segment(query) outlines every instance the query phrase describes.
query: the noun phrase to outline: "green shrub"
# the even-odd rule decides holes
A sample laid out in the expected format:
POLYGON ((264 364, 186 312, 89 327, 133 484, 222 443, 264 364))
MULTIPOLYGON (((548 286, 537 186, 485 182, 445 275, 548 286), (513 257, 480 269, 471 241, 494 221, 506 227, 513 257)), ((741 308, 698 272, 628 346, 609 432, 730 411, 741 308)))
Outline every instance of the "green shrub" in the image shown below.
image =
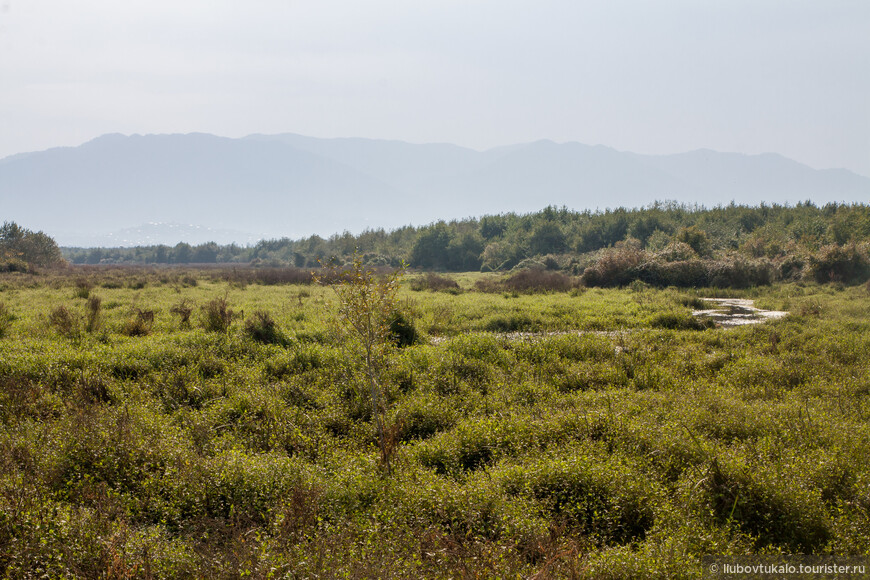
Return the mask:
POLYGON ((286 339, 281 332, 276 322, 267 311, 255 311, 251 318, 245 320, 245 332, 252 340, 265 344, 282 344, 286 343, 286 339))
POLYGON ((416 328, 410 319, 406 315, 399 311, 395 311, 389 321, 389 331, 390 339, 397 347, 405 347, 410 346, 419 342, 420 338, 416 328))
POLYGON ((545 269, 541 268, 526 268, 520 269, 508 277, 503 279, 484 278, 475 282, 475 287, 478 291, 492 293, 504 292, 515 293, 564 292, 575 288, 580 284, 577 279, 560 272, 545 269))
POLYGON ((657 502, 658 491, 636 468, 614 456, 599 456, 581 449, 573 450, 570 458, 553 457, 527 461, 523 465, 507 466, 495 471, 494 477, 508 494, 531 497, 538 501, 545 512, 563 522, 573 530, 602 544, 624 544, 644 538, 655 522, 654 506, 657 502))
POLYGON ((396 414, 398 421, 402 426, 400 436, 402 440, 407 441, 417 439, 425 439, 451 428, 457 420, 457 410, 452 406, 445 404, 445 398, 432 394, 421 394, 411 399, 408 399, 397 407, 396 414))
POLYGON ((483 323, 481 329, 487 332, 498 332, 502 333, 526 331, 534 331, 536 326, 531 317, 526 314, 520 313, 506 315, 496 315, 491 317, 483 323))
POLYGON ((701 482, 703 508, 720 524, 737 527, 754 537, 758 549, 770 546, 782 546, 800 553, 816 553, 830 540, 830 531, 820 503, 811 490, 792 485, 784 484, 781 464, 776 471, 757 467, 752 470, 734 460, 720 461, 714 458, 709 465, 706 477, 701 482))

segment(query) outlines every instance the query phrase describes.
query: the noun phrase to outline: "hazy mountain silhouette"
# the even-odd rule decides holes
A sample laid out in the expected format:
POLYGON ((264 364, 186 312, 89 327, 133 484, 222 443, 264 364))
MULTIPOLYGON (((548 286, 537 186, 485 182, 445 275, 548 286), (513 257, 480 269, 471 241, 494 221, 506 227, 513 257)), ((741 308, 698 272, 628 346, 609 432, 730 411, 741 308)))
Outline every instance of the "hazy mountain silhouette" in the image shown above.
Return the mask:
POLYGON ((447 144, 414 145, 402 142, 361 139, 320 139, 291 134, 253 135, 236 140, 204 134, 128 136, 105 135, 80 146, 16 155, 0 160, 0 218, 54 235, 63 245, 83 240, 122 239, 134 244, 136 228, 151 223, 141 234, 142 243, 176 243, 184 232, 176 226, 159 227, 153 224, 195 224, 190 228, 211 228, 222 243, 237 235, 240 244, 262 237, 322 235, 380 227, 388 228, 488 213, 535 211, 551 204, 580 210, 644 206, 656 200, 672 200, 709 206, 731 203, 794 203, 808 199, 820 205, 831 201, 866 202, 870 199, 870 179, 845 170, 816 170, 775 154, 747 155, 700 150, 676 155, 653 156, 622 152, 607 147, 545 141, 498 148, 482 152, 447 144))

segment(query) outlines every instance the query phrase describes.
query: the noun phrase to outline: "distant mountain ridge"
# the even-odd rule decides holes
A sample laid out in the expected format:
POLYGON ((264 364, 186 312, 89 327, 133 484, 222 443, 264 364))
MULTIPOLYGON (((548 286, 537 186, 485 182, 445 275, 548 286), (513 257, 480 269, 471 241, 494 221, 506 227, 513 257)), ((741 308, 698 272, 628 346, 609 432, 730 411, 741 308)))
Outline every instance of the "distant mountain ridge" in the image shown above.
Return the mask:
MULTIPOLYGON (((293 134, 255 135, 234 139, 197 133, 168 135, 104 135, 82 145, 14 155, 0 160, 0 219, 15 221, 31 229, 42 229, 66 245, 75 240, 117 240, 124 229, 126 246, 144 224, 196 224, 186 232, 221 232, 219 241, 244 243, 265 237, 322 235, 382 227, 387 228, 486 214, 535 211, 552 204, 578 210, 644 206, 661 199, 710 206, 725 204, 793 203, 810 199, 816 203, 870 201, 870 179, 842 169, 816 170, 776 154, 748 155, 701 150, 681 154, 652 156, 618 151, 608 147, 544 141, 497 148, 481 152, 449 144, 420 144, 356 138, 322 139, 293 134)), ((153 228, 137 236, 152 243, 178 243, 182 229, 153 228)))

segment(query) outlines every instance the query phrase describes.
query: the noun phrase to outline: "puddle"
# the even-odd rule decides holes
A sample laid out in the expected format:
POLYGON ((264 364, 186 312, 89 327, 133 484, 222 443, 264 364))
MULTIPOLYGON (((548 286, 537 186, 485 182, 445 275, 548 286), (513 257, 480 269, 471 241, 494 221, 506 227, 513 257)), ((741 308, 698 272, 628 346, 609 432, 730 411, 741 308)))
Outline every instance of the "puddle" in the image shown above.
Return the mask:
MULTIPOLYGON (((691 311, 694 316, 705 317, 712 319, 717 327, 728 328, 762 323, 769 320, 785 317, 789 312, 764 310, 754 306, 754 300, 748 299, 713 298, 701 298, 704 302, 716 304, 717 308, 691 311)), ((616 337, 633 330, 627 329, 607 331, 584 331, 580 330, 566 331, 530 332, 490 333, 498 338, 506 340, 518 340, 533 341, 548 337, 571 335, 594 335, 616 337)), ((430 344, 440 344, 449 339, 444 336, 433 336, 428 338, 430 344)))
POLYGON ((778 319, 786 316, 789 312, 764 310, 754 307, 754 300, 746 299, 718 298, 701 298, 706 302, 716 304, 718 308, 703 310, 693 310, 692 315, 706 317, 712 319, 718 327, 734 327, 761 323, 773 319, 778 319))

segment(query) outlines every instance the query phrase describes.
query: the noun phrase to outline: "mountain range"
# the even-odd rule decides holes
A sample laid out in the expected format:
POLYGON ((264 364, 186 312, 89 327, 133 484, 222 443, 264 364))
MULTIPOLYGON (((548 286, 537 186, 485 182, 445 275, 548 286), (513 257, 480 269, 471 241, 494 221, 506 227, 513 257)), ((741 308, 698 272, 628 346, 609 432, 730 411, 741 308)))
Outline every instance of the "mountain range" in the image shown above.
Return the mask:
POLYGON ((292 134, 254 135, 236 139, 198 133, 165 135, 104 135, 79 146, 13 155, 0 160, 0 219, 51 234, 62 246, 109 246, 206 241, 249 243, 261 238, 299 237, 424 224, 439 220, 508 212, 532 212, 552 204, 578 210, 644 206, 663 199, 711 207, 722 204, 794 203, 810 199, 814 203, 870 201, 870 179, 843 169, 816 170, 776 154, 749 155, 701 150, 680 154, 651 156, 619 151, 605 146, 543 141, 479 151, 448 144, 421 144, 356 138, 322 139, 292 134))

